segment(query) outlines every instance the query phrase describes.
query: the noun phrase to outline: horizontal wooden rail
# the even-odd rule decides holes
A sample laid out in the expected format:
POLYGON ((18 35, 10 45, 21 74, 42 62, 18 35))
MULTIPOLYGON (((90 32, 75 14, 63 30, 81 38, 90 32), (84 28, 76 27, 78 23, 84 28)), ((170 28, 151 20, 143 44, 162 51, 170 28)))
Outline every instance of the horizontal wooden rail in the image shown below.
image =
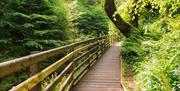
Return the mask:
POLYGON ((95 38, 89 39, 84 41, 75 43, 65 46, 45 51, 27 56, 19 58, 2 63, 0 63, 0 78, 2 78, 16 72, 28 67, 32 66, 31 65, 39 63, 51 57, 53 57, 61 54, 67 51, 71 51, 69 53, 54 63, 39 72, 35 73, 35 74, 16 86, 10 89, 9 91, 29 91, 31 90, 45 79, 50 75, 55 72, 64 65, 67 64, 65 68, 60 72, 56 72, 59 73, 55 79, 43 90, 48 91, 52 91, 56 86, 57 88, 58 83, 62 82, 60 89, 60 91, 64 91, 64 89, 70 89, 73 85, 74 84, 75 86, 75 82, 77 83, 80 78, 81 77, 88 71, 89 67, 91 67, 111 44, 116 41, 118 37, 116 36, 108 35, 110 36, 106 36, 95 38), (63 83, 62 80, 66 75, 66 79, 63 83))
POLYGON ((38 53, 23 57, 15 59, 16 60, 11 60, 6 62, 0 63, 0 78, 1 78, 8 75, 18 71, 24 68, 36 63, 44 60, 53 56, 59 55, 59 54, 63 53, 63 52, 83 44, 88 43, 92 41, 94 41, 105 37, 101 37, 99 38, 94 38, 80 42, 75 43, 65 46, 49 50, 38 53))

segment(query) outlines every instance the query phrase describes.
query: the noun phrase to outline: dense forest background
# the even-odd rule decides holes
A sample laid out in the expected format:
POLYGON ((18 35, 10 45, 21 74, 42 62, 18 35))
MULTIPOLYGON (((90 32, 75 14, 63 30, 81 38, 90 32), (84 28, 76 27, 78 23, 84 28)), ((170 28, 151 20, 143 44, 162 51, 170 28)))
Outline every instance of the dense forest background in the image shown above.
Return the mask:
MULTIPOLYGON (((109 26, 113 26, 111 27, 114 28, 113 24, 109 21, 104 11, 104 1, 100 0, 43 0, 1 0, 0 3, 0 62, 3 62, 20 57, 34 53, 58 47, 78 41, 86 40, 86 39, 94 37, 102 36, 106 34, 113 34, 114 30, 109 31, 109 26)), ((3 79, 0 79, 0 91, 5 91, 9 89, 13 86, 19 83, 28 78, 28 73, 24 73, 27 70, 14 74, 3 79)), ((43 63, 43 68, 51 64, 60 57, 56 57, 58 58, 49 59, 43 63)), ((120 33, 117 31, 116 29, 117 33, 120 33)))
MULTIPOLYGON (((135 72, 135 81, 140 88, 144 91, 180 91, 180 12, 180 4, 179 0, 116 0, 116 6, 117 10, 113 17, 119 14, 122 19, 131 26, 131 32, 128 37, 124 37, 108 18, 104 10, 104 2, 110 0, 1 0, 0 3, 0 62, 2 62, 19 57, 31 54, 34 52, 37 52, 57 47, 77 41, 84 40, 88 38, 100 36, 107 34, 120 34, 123 42, 121 50, 121 54, 124 60, 133 67, 133 71, 135 72)), ((0 87, 0 91, 5 91, 15 85, 14 83, 18 83, 27 78, 27 74, 23 74, 17 79, 13 76, 8 77, 5 79, 1 80, 0 87)))
POLYGON ((103 9, 102 1, 98 0, 93 2, 92 3, 86 0, 39 0, 41 1, 33 0, 1 0, 0 3, 0 40, 0 62, 8 60, 26 55, 30 54, 34 51, 40 51, 45 50, 64 45, 73 41, 74 39, 79 40, 102 35, 108 33, 108 21, 103 9))

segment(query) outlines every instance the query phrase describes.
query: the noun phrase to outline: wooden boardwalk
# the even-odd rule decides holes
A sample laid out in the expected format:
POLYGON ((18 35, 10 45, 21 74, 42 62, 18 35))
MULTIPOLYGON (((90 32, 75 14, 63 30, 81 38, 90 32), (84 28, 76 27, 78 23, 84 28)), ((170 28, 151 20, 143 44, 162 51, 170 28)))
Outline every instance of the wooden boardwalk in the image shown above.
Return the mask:
POLYGON ((120 47, 119 49, 120 43, 115 43, 112 47, 107 50, 106 52, 101 58, 89 71, 83 78, 73 89, 73 91, 123 91, 121 83, 121 73, 120 56, 120 47))

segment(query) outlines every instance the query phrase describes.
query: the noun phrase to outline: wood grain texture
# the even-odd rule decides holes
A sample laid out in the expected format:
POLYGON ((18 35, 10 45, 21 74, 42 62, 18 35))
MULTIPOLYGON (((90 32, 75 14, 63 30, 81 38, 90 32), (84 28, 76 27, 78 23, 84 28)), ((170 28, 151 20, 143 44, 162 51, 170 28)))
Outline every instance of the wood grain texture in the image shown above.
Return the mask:
POLYGON ((120 48, 119 50, 120 43, 115 43, 115 45, 114 45, 109 49, 107 51, 101 58, 89 71, 82 79, 72 90, 75 91, 123 91, 121 84, 121 73, 120 56, 120 48))

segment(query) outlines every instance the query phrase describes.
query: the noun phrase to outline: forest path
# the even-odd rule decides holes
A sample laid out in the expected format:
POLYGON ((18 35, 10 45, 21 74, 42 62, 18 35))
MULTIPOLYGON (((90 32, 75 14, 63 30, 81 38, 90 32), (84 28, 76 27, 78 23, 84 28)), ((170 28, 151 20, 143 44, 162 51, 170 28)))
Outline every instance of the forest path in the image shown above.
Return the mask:
POLYGON ((73 89, 73 91, 123 91, 121 83, 121 71, 120 54, 120 44, 122 43, 116 43, 110 47, 97 62, 89 71, 80 81, 73 89))

